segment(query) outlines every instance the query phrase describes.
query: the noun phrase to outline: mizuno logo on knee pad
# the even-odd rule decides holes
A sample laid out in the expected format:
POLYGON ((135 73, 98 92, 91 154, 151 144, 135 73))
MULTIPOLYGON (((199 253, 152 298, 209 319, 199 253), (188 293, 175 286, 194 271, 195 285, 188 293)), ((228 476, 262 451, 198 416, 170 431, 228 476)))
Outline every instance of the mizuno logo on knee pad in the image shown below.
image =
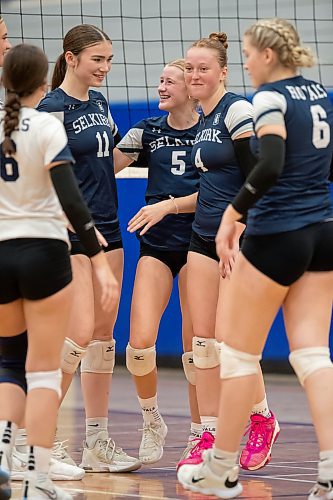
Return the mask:
POLYGON ((75 357, 80 357, 80 352, 76 351, 72 351, 70 354, 75 357))
POLYGON ((134 360, 141 361, 145 360, 144 359, 144 356, 134 356, 134 360))

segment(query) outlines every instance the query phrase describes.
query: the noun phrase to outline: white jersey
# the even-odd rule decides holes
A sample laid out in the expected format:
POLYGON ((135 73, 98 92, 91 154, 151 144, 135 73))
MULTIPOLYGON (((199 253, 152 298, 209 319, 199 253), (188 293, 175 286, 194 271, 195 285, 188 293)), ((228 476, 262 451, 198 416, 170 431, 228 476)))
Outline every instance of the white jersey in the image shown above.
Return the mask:
MULTIPOLYGON (((67 222, 50 178, 49 167, 56 162, 66 162, 73 161, 67 142, 67 137, 62 123, 49 113, 39 112, 31 108, 21 107, 18 130, 14 131, 11 137, 16 146, 16 153, 11 157, 5 157, 0 150, 1 165, 0 174, 0 241, 19 238, 47 238, 63 240, 68 243, 67 222)), ((4 139, 3 122, 5 112, 0 110, 0 145, 4 139)))

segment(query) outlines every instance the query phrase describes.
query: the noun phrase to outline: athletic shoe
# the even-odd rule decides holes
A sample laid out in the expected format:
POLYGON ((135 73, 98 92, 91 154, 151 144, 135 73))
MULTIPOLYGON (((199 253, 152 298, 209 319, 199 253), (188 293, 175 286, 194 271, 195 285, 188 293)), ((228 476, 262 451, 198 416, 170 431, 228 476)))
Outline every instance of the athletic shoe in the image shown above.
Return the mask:
POLYGON ((332 500, 333 498, 333 481, 324 482, 318 481, 317 482, 310 491, 309 493, 308 500, 314 500, 318 499, 323 500, 332 500))
POLYGON ((11 496, 10 477, 9 473, 5 470, 1 468, 0 469, 0 500, 8 500, 11 496))
POLYGON ((181 455, 179 462, 179 463, 190 456, 193 449, 199 442, 201 438, 199 437, 192 438, 194 437, 189 437, 187 444, 181 455))
MULTIPOLYGON (((51 456, 50 465, 50 469, 49 474, 51 480, 60 481, 70 481, 80 480, 85 476, 85 471, 77 466, 74 466, 57 459, 51 456)), ((27 468, 27 463, 28 459, 27 454, 21 453, 14 447, 12 455, 12 463, 11 480, 16 481, 21 481, 24 479, 27 468)))
POLYGON ((228 499, 233 498, 241 494, 243 489, 241 485, 238 481, 238 466, 236 465, 221 475, 217 475, 213 473, 210 467, 210 463, 212 456, 212 450, 207 450, 203 455, 203 463, 196 465, 185 464, 180 468, 177 473, 178 480, 184 488, 196 492, 207 495, 215 495, 220 498, 228 499))
POLYGON ((67 450, 68 446, 68 444, 67 446, 68 440, 61 441, 57 439, 56 439, 54 443, 54 445, 52 449, 52 456, 54 459, 73 466, 77 466, 75 462, 69 454, 67 450))
POLYGON ((84 447, 83 452, 82 461, 80 465, 85 471, 92 472, 127 472, 136 470, 140 468, 142 464, 137 458, 134 458, 125 453, 122 448, 116 446, 114 440, 110 438, 105 439, 106 431, 101 431, 96 436, 96 440, 93 446, 89 447, 86 441, 83 443, 84 447))
POLYGON ((146 464, 150 464, 154 463, 158 461, 162 458, 163 454, 163 449, 168 429, 162 418, 160 423, 150 423, 144 422, 142 438, 139 450, 139 458, 142 463, 146 464))
POLYGON ((61 488, 54 486, 52 482, 47 474, 38 474, 35 472, 27 472, 25 476, 23 487, 23 500, 42 500, 43 498, 55 500, 73 500, 72 496, 61 488))
POLYGON ((239 462, 241 467, 244 469, 253 471, 264 467, 271 459, 271 453, 272 447, 278 436, 280 431, 279 424, 272 412, 271 417, 267 418, 262 415, 258 414, 251 415, 250 420, 250 425, 246 433, 249 433, 248 441, 241 453, 239 462))
POLYGON ((187 457, 182 460, 180 460, 177 466, 177 470, 182 466, 186 464, 189 465, 197 465, 203 462, 203 455, 202 457, 204 451, 212 448, 215 441, 214 437, 209 431, 205 431, 202 436, 197 443, 192 449, 188 457, 187 457))

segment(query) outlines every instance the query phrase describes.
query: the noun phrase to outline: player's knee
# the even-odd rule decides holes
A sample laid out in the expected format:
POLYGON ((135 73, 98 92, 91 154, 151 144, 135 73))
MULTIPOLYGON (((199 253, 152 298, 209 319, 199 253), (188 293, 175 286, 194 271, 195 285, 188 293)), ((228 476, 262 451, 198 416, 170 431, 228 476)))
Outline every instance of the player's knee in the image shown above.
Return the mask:
POLYGON ((258 374, 259 362, 261 358, 261 355, 255 355, 237 350, 223 342, 219 344, 220 358, 220 376, 222 379, 235 378, 258 374))
POLYGON ((25 367, 28 343, 27 345, 27 332, 25 331, 19 335, 12 337, 2 337, 0 340, 0 383, 11 383, 17 385, 27 392, 27 386, 25 372, 25 367))
POLYGON ((195 336, 193 339, 193 359, 195 367, 200 369, 204 369, 213 368, 219 365, 219 356, 217 348, 217 343, 215 339, 211 338, 199 337, 195 336))
POLYGON ((319 370, 328 368, 332 368, 333 364, 330 358, 330 351, 328 347, 322 347, 312 347, 299 349, 295 350, 290 353, 289 358, 290 363, 294 370, 299 380, 301 385, 304 386, 305 381, 310 375, 319 370))
POLYGON ((61 356, 61 369, 66 373, 71 374, 75 373, 83 357, 85 356, 87 349, 78 344, 69 338, 65 338, 61 356))
POLYGON ((143 349, 135 349, 128 343, 126 350, 126 364, 127 368, 132 375, 139 376, 143 376, 148 374, 153 371, 156 367, 156 349, 155 345, 151 347, 143 349))
POLYGON ((107 340, 92 340, 88 346, 86 354, 82 360, 81 365, 81 372, 92 373, 113 373, 115 362, 115 339, 109 339, 107 340))
POLYGON ((62 375, 61 368, 57 370, 50 371, 28 372, 26 374, 27 384, 27 388, 28 392, 35 389, 47 389, 55 391, 60 399, 62 394, 61 387, 62 375))
POLYGON ((196 383, 195 372, 195 367, 193 359, 193 351, 191 351, 183 353, 182 358, 183 367, 186 379, 190 384, 195 385, 196 383))

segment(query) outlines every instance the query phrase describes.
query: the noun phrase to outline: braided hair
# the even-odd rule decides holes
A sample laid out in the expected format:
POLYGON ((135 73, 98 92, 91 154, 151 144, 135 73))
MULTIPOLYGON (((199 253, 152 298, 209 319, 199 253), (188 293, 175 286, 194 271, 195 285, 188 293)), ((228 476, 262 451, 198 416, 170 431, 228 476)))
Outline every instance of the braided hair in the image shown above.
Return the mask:
POLYGON ((258 21, 245 31, 245 35, 250 37, 252 46, 253 45, 260 50, 270 48, 276 52, 280 61, 284 66, 292 68, 301 67, 312 67, 315 63, 315 59, 310 49, 301 45, 300 38, 294 26, 285 19, 276 18, 258 21))
POLYGON ((31 95, 35 90, 46 82, 48 67, 48 62, 46 56, 42 50, 36 46, 25 44, 19 44, 10 50, 6 56, 3 67, 2 78, 3 85, 7 90, 7 95, 5 103, 4 130, 5 138, 1 145, 4 154, 10 156, 15 153, 16 147, 11 138, 11 134, 19 126, 19 117, 21 106, 21 98, 31 95))

